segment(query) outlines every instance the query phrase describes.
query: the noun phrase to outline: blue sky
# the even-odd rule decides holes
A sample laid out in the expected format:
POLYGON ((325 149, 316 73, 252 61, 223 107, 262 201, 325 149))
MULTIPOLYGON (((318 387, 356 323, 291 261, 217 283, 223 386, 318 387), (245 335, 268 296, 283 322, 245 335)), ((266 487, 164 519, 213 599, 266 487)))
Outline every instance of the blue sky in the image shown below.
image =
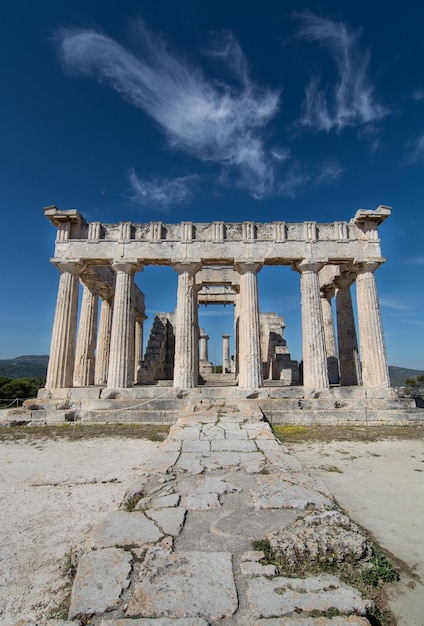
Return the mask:
MULTIPOLYGON (((53 256, 55 231, 44 217, 42 207, 77 208, 88 221, 118 222, 244 220, 322 221, 349 220, 359 208, 393 207, 393 214, 380 228, 385 265, 376 272, 390 364, 424 369, 423 269, 424 143, 424 4, 409 0, 402 3, 353 1, 290 2, 234 0, 164 0, 105 2, 98 0, 18 0, 3 4, 1 24, 0 168, 2 208, 1 248, 3 253, 2 294, 0 313, 0 358, 48 353, 59 275, 48 259, 53 256)), ((293 357, 301 359, 299 276, 288 268, 265 268, 259 273, 260 309, 284 315, 287 325, 286 335, 293 357)), ((148 268, 136 278, 146 297, 148 331, 155 312, 175 309, 176 274, 171 268, 148 268)), ((201 324, 211 336, 209 358, 220 363, 221 333, 232 332, 232 307, 201 307, 201 324)))

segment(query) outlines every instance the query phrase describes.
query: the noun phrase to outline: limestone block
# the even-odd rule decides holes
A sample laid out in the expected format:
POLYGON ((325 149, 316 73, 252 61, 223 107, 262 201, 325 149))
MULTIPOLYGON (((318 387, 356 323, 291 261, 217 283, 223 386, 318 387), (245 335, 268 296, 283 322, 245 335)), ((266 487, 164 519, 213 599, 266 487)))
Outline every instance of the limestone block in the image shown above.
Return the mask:
POLYGON ((115 548, 107 548, 102 550, 96 550, 83 555, 79 563, 72 590, 69 617, 71 619, 79 616, 97 614, 117 608, 120 603, 120 596, 123 590, 128 587, 132 556, 130 552, 115 548))
POLYGON ((107 514, 103 521, 95 527, 91 536, 88 540, 89 547, 96 550, 113 546, 141 546, 159 541, 163 535, 155 523, 145 517, 143 513, 137 512, 114 511, 107 514))
POLYGON ((293 508, 303 510, 309 507, 319 508, 324 507, 333 508, 334 506, 331 500, 313 489, 291 483, 291 482, 281 479, 281 476, 265 475, 260 475, 257 479, 257 486, 250 491, 255 509, 288 508, 293 508))
POLYGON ((133 594, 126 611, 126 616, 163 617, 178 618, 202 616, 211 623, 230 616, 237 610, 238 602, 233 573, 231 553, 225 552, 192 552, 170 553, 159 550, 153 550, 146 558, 141 574, 141 582, 136 582, 133 594))
POLYGON ((341 582, 337 577, 327 574, 302 579, 296 578, 276 577, 271 580, 261 577, 251 579, 248 586, 247 594, 251 613, 256 617, 277 617, 289 615, 299 609, 306 612, 310 612, 314 610, 324 612, 330 608, 334 608, 343 613, 358 613, 363 615, 372 604, 370 600, 364 599, 357 590, 341 582))
POLYGON ((186 516, 186 509, 181 507, 171 507, 173 508, 154 509, 146 511, 147 516, 155 522, 164 534, 176 536, 181 532, 186 516))

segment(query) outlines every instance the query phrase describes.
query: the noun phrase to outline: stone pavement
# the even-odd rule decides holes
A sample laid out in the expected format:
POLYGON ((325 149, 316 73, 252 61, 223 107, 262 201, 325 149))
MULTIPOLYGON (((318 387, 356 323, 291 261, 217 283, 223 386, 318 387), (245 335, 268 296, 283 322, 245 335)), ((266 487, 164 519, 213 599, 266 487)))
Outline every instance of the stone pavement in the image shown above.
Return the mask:
POLYGON ((129 489, 119 511, 110 512, 91 533, 79 562, 73 586, 68 620, 47 620, 49 626, 88 624, 110 626, 205 626, 215 624, 253 626, 370 626, 365 614, 372 603, 332 574, 322 574, 301 578, 290 578, 279 575, 274 565, 263 563, 264 552, 252 549, 252 541, 268 538, 274 549, 288 557, 297 554, 317 556, 323 548, 338 554, 350 544, 358 554, 367 550, 366 540, 340 512, 323 484, 310 477, 296 459, 276 440, 253 400, 202 403, 189 406, 173 427, 154 459, 145 466, 138 482, 129 489), (340 538, 337 534, 342 526, 349 535, 340 538), (330 620, 329 612, 338 615, 330 620))

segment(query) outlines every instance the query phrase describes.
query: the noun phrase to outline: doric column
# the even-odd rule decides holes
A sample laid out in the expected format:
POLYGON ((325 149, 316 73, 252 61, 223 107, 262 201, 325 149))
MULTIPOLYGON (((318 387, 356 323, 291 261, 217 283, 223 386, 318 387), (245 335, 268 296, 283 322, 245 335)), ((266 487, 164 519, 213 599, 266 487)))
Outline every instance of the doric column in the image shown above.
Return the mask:
POLYGON ((354 274, 348 274, 335 278, 335 283, 337 287, 336 299, 337 322, 340 383, 343 386, 355 386, 361 384, 361 370, 356 330, 351 294, 350 286, 354 280, 354 274))
POLYGON ((141 364, 143 359, 143 324, 145 317, 141 313, 137 312, 135 314, 135 344, 134 348, 135 360, 134 382, 139 382, 139 373, 141 368, 141 364))
POLYGON ((379 266, 379 262, 364 262, 359 265, 356 281, 358 322, 362 362, 362 376, 364 388, 390 388, 390 382, 386 352, 380 308, 374 272, 379 266))
POLYGON ((84 265, 78 262, 56 264, 61 273, 59 284, 55 315, 53 327, 46 383, 46 389, 72 387, 74 365, 78 304, 79 273, 84 265))
POLYGON ((331 300, 334 295, 335 289, 327 286, 321 288, 321 305, 323 318, 324 334, 327 359, 328 376, 330 384, 338 384, 340 380, 336 340, 332 307, 331 300))
POLYGON ((304 387, 310 389, 324 389, 329 387, 323 320, 320 298, 320 289, 318 275, 319 270, 323 267, 323 263, 318 261, 305 259, 295 265, 294 269, 300 272, 301 276, 302 335, 303 355, 303 371, 304 387))
POLYGON ((108 299, 102 299, 100 313, 99 325, 96 350, 95 375, 95 385, 103 385, 107 384, 107 379, 109 363, 111 333, 113 309, 113 296, 108 299))
POLYGON ((98 300, 98 292, 94 281, 89 280, 83 284, 83 292, 79 322, 77 343, 73 381, 73 386, 88 386, 94 384, 95 357, 95 351, 97 332, 98 300))
POLYGON ((109 367, 107 384, 108 388, 124 388, 132 385, 134 374, 134 342, 135 338, 134 319, 131 300, 134 274, 142 268, 136 261, 114 261, 112 266, 116 273, 116 280, 113 317, 112 322, 109 367))
POLYGON ((177 303, 175 321, 175 351, 174 374, 174 387, 183 389, 196 387, 198 383, 199 371, 199 348, 198 307, 195 282, 195 275, 201 266, 195 263, 177 263, 173 267, 178 273, 177 303))
POLYGON ((231 373, 230 345, 230 340, 231 334, 222 334, 223 342, 222 373, 231 373))
POLYGON ((261 352, 257 276, 257 272, 261 267, 261 263, 239 263, 233 267, 240 273, 240 291, 238 301, 239 327, 238 331, 239 351, 239 376, 238 381, 239 387, 246 389, 251 389, 261 387, 263 382, 263 377, 261 352))
POLYGON ((200 361, 208 361, 208 343, 209 337, 206 333, 205 335, 204 329, 200 329, 199 346, 199 357, 200 361))

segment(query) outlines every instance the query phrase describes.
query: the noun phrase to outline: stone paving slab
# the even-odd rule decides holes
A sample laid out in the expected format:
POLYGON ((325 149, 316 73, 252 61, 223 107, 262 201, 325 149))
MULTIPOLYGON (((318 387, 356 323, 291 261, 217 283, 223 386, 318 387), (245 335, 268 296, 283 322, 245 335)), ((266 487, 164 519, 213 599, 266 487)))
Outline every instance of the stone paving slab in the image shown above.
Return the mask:
POLYGON ((155 543, 163 537, 163 534, 155 523, 147 518, 142 512, 133 513, 121 511, 117 511, 107 513, 105 518, 94 530, 91 536, 88 540, 88 544, 91 549, 98 549, 116 546, 134 546, 141 547, 147 544, 155 543))
POLYGON ((327 574, 323 574, 318 576, 303 578, 276 577, 271 580, 263 577, 252 579, 249 583, 247 594, 251 612, 256 617, 277 617, 291 614, 297 611, 309 612, 316 611, 324 612, 331 608, 343 613, 357 613, 364 615, 372 602, 363 599, 360 593, 355 589, 341 582, 337 577, 327 574))
POLYGON ((166 553, 152 549, 148 555, 140 573, 140 582, 135 583, 133 595, 128 605, 126 613, 130 616, 163 617, 163 616, 175 618, 200 615, 211 621, 217 621, 230 616, 237 610, 238 602, 232 567, 232 557, 231 553, 213 552, 196 552, 166 553))
POLYGON ((369 603, 354 589, 327 575, 298 579, 290 579, 280 576, 276 567, 263 561, 265 553, 253 550, 252 541, 278 536, 312 511, 331 511, 337 508, 326 488, 307 474, 299 462, 276 440, 253 400, 241 400, 231 405, 202 403, 189 408, 173 427, 154 458, 141 468, 140 478, 127 491, 120 511, 108 514, 100 525, 93 531, 87 544, 88 552, 81 558, 75 580, 69 617, 80 615, 91 618, 93 626, 142 626, 146 624, 190 626, 263 626, 330 625, 328 618, 307 615, 312 611, 322 612, 334 607, 346 615, 331 620, 331 626, 364 626, 363 618, 346 614, 353 611, 363 613, 369 603), (119 561, 114 566, 101 562, 109 552, 119 561), (126 546, 124 551, 114 546, 126 546))
POLYGON ((118 607, 122 591, 129 585, 129 576, 131 569, 131 553, 115 548, 108 548, 89 552, 81 557, 72 590, 69 614, 70 619, 84 615, 100 614, 118 607))

